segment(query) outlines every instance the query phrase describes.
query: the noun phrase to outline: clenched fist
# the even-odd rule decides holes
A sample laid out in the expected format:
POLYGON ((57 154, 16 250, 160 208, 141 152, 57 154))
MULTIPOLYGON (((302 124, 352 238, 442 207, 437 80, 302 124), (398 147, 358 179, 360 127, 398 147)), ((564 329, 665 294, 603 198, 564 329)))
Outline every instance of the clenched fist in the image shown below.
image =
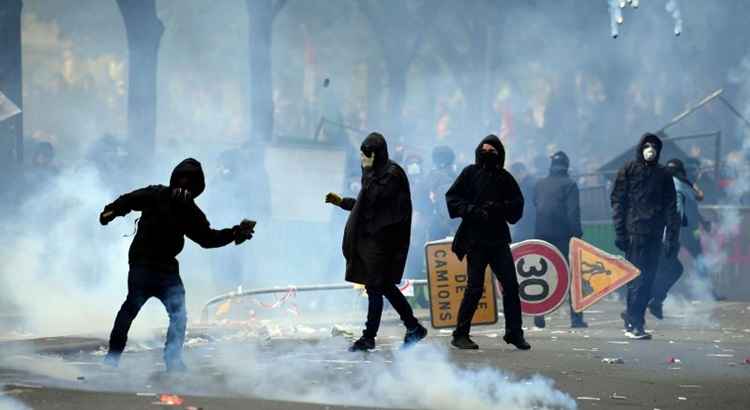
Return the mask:
POLYGON ((336 206, 340 206, 343 200, 338 194, 331 192, 329 192, 326 196, 325 201, 326 203, 330 203, 336 205, 336 206))

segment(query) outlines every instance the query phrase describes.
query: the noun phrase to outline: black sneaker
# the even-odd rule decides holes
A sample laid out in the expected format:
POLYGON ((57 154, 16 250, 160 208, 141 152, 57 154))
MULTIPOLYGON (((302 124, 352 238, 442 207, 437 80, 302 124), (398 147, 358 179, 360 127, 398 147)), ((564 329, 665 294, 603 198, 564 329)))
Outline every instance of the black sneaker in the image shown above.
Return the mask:
POLYGON ((451 345, 456 348, 467 350, 474 350, 478 349, 478 345, 469 338, 469 336, 455 336, 452 338, 451 345))
POLYGON ((540 328, 545 328, 546 326, 545 316, 535 316, 534 319, 534 323, 535 327, 540 328))
POLYGON ((375 342, 374 338, 371 338, 363 336, 354 342, 348 349, 350 352, 354 352, 361 351, 366 352, 375 349, 375 342))
POLYGON ((650 340, 652 339, 652 335, 644 330, 640 328, 634 328, 633 330, 625 333, 626 337, 633 339, 642 340, 650 340))
POLYGON ((503 340, 508 344, 512 344, 513 345, 520 350, 529 350, 531 347, 526 341, 522 335, 515 335, 507 334, 503 336, 503 340))
POLYGON ((626 311, 622 311, 620 315, 621 318, 624 322, 624 328, 626 332, 630 332, 633 330, 633 326, 630 322, 629 317, 626 311))
POLYGON ((588 323, 582 320, 583 319, 577 319, 579 320, 575 320, 571 321, 571 323, 570 327, 575 329, 576 328, 587 328, 589 327, 588 323))
POLYGON ((175 360, 171 360, 166 362, 166 371, 169 373, 183 373, 188 371, 187 367, 181 359, 177 359, 175 360))
POLYGON ((426 328, 420 324, 416 324, 418 325, 414 328, 407 331, 404 337, 404 348, 415 344, 421 340, 425 338, 428 332, 426 328))
POLYGON ((664 316, 663 315, 663 306, 660 304, 654 303, 652 303, 648 305, 648 309, 649 311, 656 319, 663 320, 664 316))

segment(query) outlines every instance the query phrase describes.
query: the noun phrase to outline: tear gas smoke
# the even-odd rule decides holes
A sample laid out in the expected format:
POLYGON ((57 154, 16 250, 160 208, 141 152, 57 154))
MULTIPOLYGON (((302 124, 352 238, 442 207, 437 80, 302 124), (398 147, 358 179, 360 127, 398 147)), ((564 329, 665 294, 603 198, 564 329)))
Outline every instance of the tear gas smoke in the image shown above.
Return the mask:
POLYGON ((682 28, 683 22, 678 0, 668 0, 668 1, 665 7, 666 11, 671 15, 674 20, 674 35, 679 36, 682 32, 682 28))

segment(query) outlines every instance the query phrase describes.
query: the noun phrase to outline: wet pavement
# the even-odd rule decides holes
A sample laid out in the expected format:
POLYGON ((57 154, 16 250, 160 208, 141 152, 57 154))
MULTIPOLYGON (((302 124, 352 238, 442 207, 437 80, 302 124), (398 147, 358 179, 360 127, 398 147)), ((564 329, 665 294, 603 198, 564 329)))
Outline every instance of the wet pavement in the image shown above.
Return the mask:
POLYGON ((750 407, 750 303, 689 303, 667 305, 663 322, 649 318, 647 327, 655 336, 650 342, 624 338, 619 303, 605 300, 586 313, 589 329, 570 330, 564 309, 548 318, 546 329, 529 328, 526 333, 533 350, 523 353, 502 342, 502 320, 495 326, 476 327, 471 333, 481 349, 474 351, 460 351, 449 348, 450 330, 431 330, 423 346, 404 351, 400 348, 403 331, 394 321, 380 329, 377 351, 366 353, 346 353, 348 338, 332 335, 331 325, 313 324, 262 328, 214 326, 192 328, 184 356, 190 370, 184 374, 165 374, 158 339, 133 341, 118 370, 101 366, 103 340, 88 338, 58 338, 0 344, 0 382, 6 392, 0 397, 0 409, 11 399, 37 409, 157 408, 165 405, 159 394, 178 394, 184 402, 175 408, 227 409, 252 408, 286 409, 363 408, 433 408, 437 409, 488 408, 561 408, 718 409, 746 409, 750 407))

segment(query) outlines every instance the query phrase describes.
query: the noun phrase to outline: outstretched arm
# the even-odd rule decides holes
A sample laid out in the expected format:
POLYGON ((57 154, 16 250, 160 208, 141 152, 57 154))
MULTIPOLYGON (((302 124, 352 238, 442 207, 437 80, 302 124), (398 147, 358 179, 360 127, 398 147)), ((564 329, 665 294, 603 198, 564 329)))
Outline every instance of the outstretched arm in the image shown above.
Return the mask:
POLYGON ((235 240, 235 230, 231 228, 216 230, 211 228, 210 224, 205 215, 193 202, 190 206, 189 218, 186 222, 185 232, 186 236, 203 248, 216 248, 225 246, 235 240))
POLYGON ((122 195, 110 204, 106 205, 100 215, 100 223, 104 226, 117 217, 126 215, 132 211, 142 211, 150 206, 154 201, 158 191, 157 186, 148 186, 122 195))

